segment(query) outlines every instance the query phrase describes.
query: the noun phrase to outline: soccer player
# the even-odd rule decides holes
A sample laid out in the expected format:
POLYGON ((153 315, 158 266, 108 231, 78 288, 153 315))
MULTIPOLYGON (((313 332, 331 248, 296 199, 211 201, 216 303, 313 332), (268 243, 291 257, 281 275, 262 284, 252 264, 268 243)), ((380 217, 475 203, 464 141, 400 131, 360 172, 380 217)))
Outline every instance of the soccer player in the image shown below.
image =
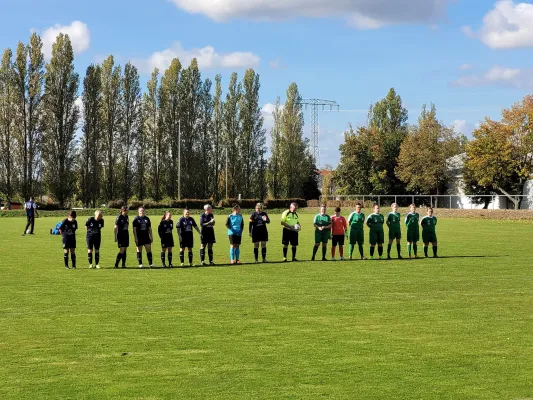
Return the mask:
POLYGON ((438 258, 437 251, 437 238, 435 230, 437 223, 437 217, 433 215, 433 208, 429 207, 427 209, 427 216, 424 216, 420 222, 420 226, 422 227, 422 237, 424 245, 424 252, 426 259, 428 256, 428 248, 430 241, 432 244, 433 258, 438 258))
POLYGON ((167 268, 166 261, 166 253, 168 253, 168 259, 169 267, 172 268, 173 267, 172 263, 173 253, 172 253, 174 245, 173 232, 174 224, 172 220, 172 215, 170 211, 166 211, 162 217, 160 223, 158 227, 158 233, 161 240, 161 245, 162 249, 161 254, 161 259, 163 268, 167 268))
POLYGON ((267 250, 266 246, 268 241, 268 233, 267 226, 270 222, 270 220, 267 213, 263 211, 263 206, 261 203, 257 203, 254 211, 251 215, 249 221, 249 234, 252 239, 254 246, 254 251, 255 263, 258 263, 259 255, 259 246, 261 245, 262 258, 263 264, 267 262, 266 256, 267 254, 267 250))
POLYGON ((97 210, 94 217, 90 217, 87 221, 85 225, 86 231, 86 240, 88 252, 88 256, 89 268, 92 269, 93 267, 93 252, 94 250, 95 268, 100 269, 99 263, 100 255, 101 234, 101 230, 104 226, 104 221, 102 212, 99 210, 97 210))
POLYGON ((30 197, 29 201, 25 203, 25 208, 27 219, 27 224, 23 233, 22 236, 25 236, 27 231, 31 227, 30 233, 29 234, 33 235, 34 233, 34 225, 35 217, 38 217, 37 206, 35 202, 33 197, 30 197))
POLYGON ((123 206, 120 210, 120 213, 116 219, 114 229, 114 241, 118 244, 119 252, 117 255, 115 265, 114 267, 115 269, 119 267, 119 263, 122 259, 122 268, 126 268, 127 249, 129 246, 129 226, 128 207, 123 206))
POLYGON ((364 243, 364 231, 365 215, 361 212, 362 206, 359 202, 356 206, 356 211, 350 214, 348 220, 348 224, 350 227, 350 231, 349 236, 350 240, 349 251, 349 257, 351 261, 353 253, 355 244, 358 244, 359 251, 361 260, 365 260, 363 247, 364 243))
POLYGON ((242 234, 244 227, 243 217, 240 213, 240 207, 237 203, 233 207, 233 212, 228 217, 225 225, 228 229, 228 233, 230 244, 230 260, 231 264, 241 264, 240 259, 240 245, 242 241, 242 234))
POLYGON ((69 259, 69 253, 70 253, 72 264, 72 268, 76 270, 76 256, 75 252, 76 246, 76 238, 75 233, 78 227, 76 219, 76 211, 71 211, 66 219, 64 219, 61 225, 60 230, 62 237, 62 241, 64 253, 64 264, 66 269, 69 269, 68 263, 69 259))
POLYGON ((281 219, 281 224, 283 227, 282 241, 283 247, 283 262, 287 262, 287 258, 288 246, 291 245, 292 247, 292 261, 297 262, 296 256, 297 248, 299 244, 299 232, 301 228, 299 221, 298 215, 296 212, 298 206, 297 203, 291 203, 289 209, 283 212, 281 219))
POLYGON ((200 252, 201 266, 205 265, 205 248, 207 244, 208 250, 209 264, 214 266, 213 257, 213 244, 216 243, 215 235, 214 231, 215 219, 213 214, 211 205, 204 205, 204 213, 200 216, 201 236, 201 245, 200 252))
POLYGON ((201 232, 196 223, 194 219, 190 216, 190 212, 189 208, 185 208, 182 216, 178 222, 177 227, 178 234, 180 245, 180 261, 182 268, 184 265, 184 252, 187 247, 188 251, 188 256, 189 264, 192 268, 193 264, 193 247, 194 245, 193 228, 201 235, 201 232))
POLYGON ((384 232, 383 228, 384 222, 384 216, 380 212, 380 207, 378 204, 374 204, 373 213, 369 215, 366 221, 367 226, 370 228, 369 236, 370 248, 370 258, 374 259, 375 248, 377 243, 379 259, 383 259, 383 254, 384 232))
POLYGON ((338 206, 335 210, 335 214, 332 218, 332 251, 331 249, 332 257, 332 261, 336 261, 335 256, 336 250, 336 246, 339 245, 340 261, 344 260, 343 254, 343 250, 345 238, 348 230, 347 226, 347 222, 345 218, 340 214, 341 210, 338 206))
POLYGON ((417 253, 417 243, 419 240, 419 215, 416 211, 416 206, 412 203, 409 208, 409 213, 406 214, 405 219, 405 224, 407 227, 407 246, 409 258, 413 258, 411 255, 411 249, 413 250, 414 258, 418 258, 417 253))
POLYGON ((331 236, 331 230, 332 224, 331 217, 326 214, 326 205, 322 204, 320 208, 320 213, 316 215, 314 219, 315 235, 315 244, 313 250, 312 261, 315 261, 315 257, 319 247, 322 242, 322 261, 326 261, 327 244, 331 236))
POLYGON ((132 223, 134 236, 135 241, 137 250, 137 259, 139 264, 139 268, 143 268, 142 259, 142 254, 143 246, 146 250, 148 260, 150 268, 153 268, 151 245, 153 241, 153 237, 152 233, 151 222, 149 218, 145 214, 145 208, 141 206, 138 210, 138 216, 136 216, 132 223))
POLYGON ((398 259, 402 259, 401 252, 401 215, 398 211, 398 206, 395 202, 391 206, 392 211, 388 213, 386 223, 389 229, 389 241, 387 251, 387 259, 391 260, 391 255, 390 255, 393 242, 396 240, 396 244, 398 259))

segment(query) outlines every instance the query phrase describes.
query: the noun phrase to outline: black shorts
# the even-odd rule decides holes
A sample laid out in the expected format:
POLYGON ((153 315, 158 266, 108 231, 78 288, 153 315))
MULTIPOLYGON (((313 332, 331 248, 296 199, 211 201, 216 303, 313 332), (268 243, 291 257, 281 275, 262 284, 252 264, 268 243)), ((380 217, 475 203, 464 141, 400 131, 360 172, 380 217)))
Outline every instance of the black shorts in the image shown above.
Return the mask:
POLYGON ((138 236, 136 245, 139 247, 147 245, 151 245, 151 242, 149 236, 138 236))
POLYGON ((299 232, 291 230, 285 228, 283 229, 282 240, 282 244, 286 246, 290 245, 293 246, 298 246, 299 244, 299 240, 298 242, 299 236, 299 232))
POLYGON ((264 242, 268 242, 268 231, 266 227, 258 228, 257 227, 252 229, 252 241, 253 243, 264 242))
POLYGON ((338 245, 340 246, 344 246, 345 239, 345 235, 333 235, 332 238, 332 246, 335 247, 338 245))
POLYGON ((229 235, 229 240, 231 245, 240 245, 242 241, 242 235, 229 235))
POLYGON ((101 241, 101 236, 99 235, 95 236, 87 236, 86 239, 87 247, 90 251, 91 250, 94 248, 95 250, 99 250, 100 249, 101 241))
POLYGON ((202 235, 201 242, 203 245, 207 244, 211 244, 216 243, 214 229, 210 228, 204 228, 202 231, 202 235))
POLYGON ((181 249, 186 248, 193 248, 194 246, 194 238, 192 232, 188 233, 190 234, 183 234, 181 238, 180 239, 180 247, 181 249))
POLYGON ((65 249, 75 249, 76 247, 76 238, 73 234, 72 236, 65 237, 64 236, 62 241, 64 250, 65 249))
POLYGON ((117 236, 117 240, 118 248, 125 248, 129 247, 129 234, 120 234, 120 232, 117 236))
POLYGON ((164 235, 161 239, 161 245, 162 249, 171 248, 175 247, 174 246, 174 240, 172 236, 173 235, 164 235))

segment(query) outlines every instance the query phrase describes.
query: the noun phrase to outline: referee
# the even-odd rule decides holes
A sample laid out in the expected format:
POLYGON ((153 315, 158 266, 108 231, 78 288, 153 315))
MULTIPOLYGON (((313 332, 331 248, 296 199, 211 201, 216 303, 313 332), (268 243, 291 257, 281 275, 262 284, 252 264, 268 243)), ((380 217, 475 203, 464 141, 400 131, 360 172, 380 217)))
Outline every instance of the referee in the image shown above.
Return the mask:
POLYGON ((30 227, 31 225, 31 229, 29 234, 33 235, 34 233, 34 223, 36 215, 38 217, 38 213, 36 209, 37 207, 33 197, 30 197, 29 201, 25 203, 25 208, 27 219, 27 224, 23 233, 22 236, 26 235, 26 233, 30 227))

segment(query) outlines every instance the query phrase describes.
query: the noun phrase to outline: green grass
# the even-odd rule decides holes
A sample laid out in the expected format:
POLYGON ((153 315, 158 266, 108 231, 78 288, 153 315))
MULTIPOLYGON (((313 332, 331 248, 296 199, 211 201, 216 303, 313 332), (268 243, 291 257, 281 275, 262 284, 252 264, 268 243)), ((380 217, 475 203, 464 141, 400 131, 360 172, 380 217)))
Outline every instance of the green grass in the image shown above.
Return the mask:
MULTIPOLYGON (((19 236, 26 220, 18 218, 2 219, 0 250, 0 399, 49 399, 67 398, 100 399, 256 399, 334 398, 343 399, 520 399, 533 398, 533 283, 530 222, 441 219, 437 228, 442 259, 377 261, 280 263, 167 270, 111 269, 116 253, 111 233, 112 220, 108 217, 102 249, 102 270, 87 270, 83 230, 78 233, 78 270, 64 270, 60 237, 47 234, 57 219, 44 217, 36 221, 36 236, 19 236)), ((308 261, 312 250, 311 215, 304 215, 298 258, 308 261)), ((274 216, 270 229, 269 260, 281 260, 279 216, 274 216)), ((215 254, 217 263, 227 262, 229 245, 219 216, 215 254)), ((254 256, 247 236, 242 247, 242 260, 249 263, 254 256)), ((135 264, 134 249, 130 247, 128 265, 135 264)), ((159 242, 155 242, 153 259, 158 260, 159 242)))

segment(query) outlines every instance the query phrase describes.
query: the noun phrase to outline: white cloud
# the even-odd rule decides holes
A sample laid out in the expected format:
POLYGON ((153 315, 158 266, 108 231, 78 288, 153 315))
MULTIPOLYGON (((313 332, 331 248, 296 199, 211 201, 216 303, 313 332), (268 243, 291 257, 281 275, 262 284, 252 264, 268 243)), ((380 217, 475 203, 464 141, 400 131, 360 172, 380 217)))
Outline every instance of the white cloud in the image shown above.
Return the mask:
POLYGON ((225 21, 236 18, 256 20, 282 20, 295 17, 328 18, 332 17, 345 19, 352 25, 360 29, 374 29, 387 25, 407 23, 418 23, 432 25, 443 17, 448 5, 454 0, 308 0, 285 0, 281 1, 263 0, 170 0, 180 8, 190 13, 197 14, 203 14, 216 21, 225 21))
POLYGON ((501 86, 512 87, 520 89, 533 89, 533 70, 529 69, 507 68, 499 66, 494 66, 483 74, 473 74, 461 77, 451 83, 454 86, 472 87, 477 86, 501 86))
POLYGON ((493 49, 499 49, 529 47, 533 47, 533 4, 523 2, 519 4, 512 0, 499 0, 495 4, 493 9, 484 16, 482 27, 476 32, 469 26, 462 27, 462 31, 469 37, 479 39, 487 46, 493 49))
POLYGON ((464 120, 457 120, 453 121, 452 126, 456 132, 460 133, 470 138, 472 137, 472 133, 476 127, 477 126, 464 120))
POLYGON ((143 72, 151 72, 155 67, 162 71, 168 68, 174 58, 179 58, 182 65, 189 65, 193 58, 197 58, 199 68, 203 69, 216 68, 240 68, 257 67, 260 63, 260 57, 253 53, 249 52, 236 52, 221 54, 215 51, 212 46, 207 46, 202 48, 186 50, 182 46, 180 42, 174 42, 170 48, 160 51, 154 52, 147 60, 135 60, 136 63, 143 72))
POLYGON ((269 67, 272 69, 282 69, 286 68, 286 67, 281 60, 280 58, 269 61, 269 67))
POLYGON ((458 68, 463 71, 468 70, 469 70, 473 69, 473 65, 472 64, 468 64, 467 63, 463 64, 458 68))
POLYGON ((80 21, 73 21, 70 25, 64 26, 57 24, 44 30, 40 33, 43 43, 43 53, 48 61, 52 54, 52 45, 56 40, 57 36, 61 33, 68 35, 72 44, 73 50, 75 54, 80 54, 87 50, 90 46, 91 37, 90 36, 90 31, 87 25, 80 21))

